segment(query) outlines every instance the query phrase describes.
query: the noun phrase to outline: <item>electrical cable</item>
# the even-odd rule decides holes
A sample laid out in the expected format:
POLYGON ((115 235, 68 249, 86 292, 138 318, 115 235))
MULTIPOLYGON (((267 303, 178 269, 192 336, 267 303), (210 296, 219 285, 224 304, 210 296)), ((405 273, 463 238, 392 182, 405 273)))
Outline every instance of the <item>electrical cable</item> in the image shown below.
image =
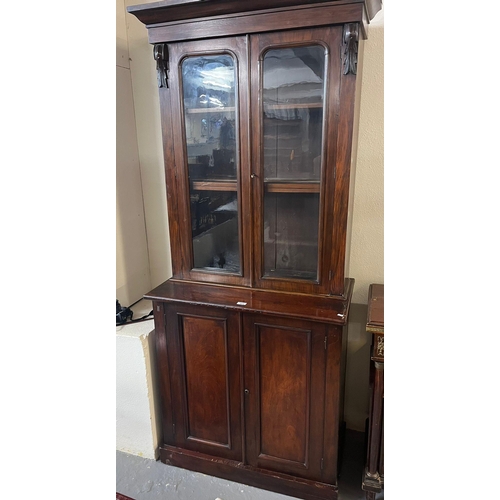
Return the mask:
POLYGON ((117 298, 116 301, 116 326, 122 326, 128 324, 140 322, 153 319, 149 317, 153 315, 153 309, 146 315, 140 318, 133 320, 133 312, 130 308, 143 299, 141 298, 128 307, 122 307, 117 298))

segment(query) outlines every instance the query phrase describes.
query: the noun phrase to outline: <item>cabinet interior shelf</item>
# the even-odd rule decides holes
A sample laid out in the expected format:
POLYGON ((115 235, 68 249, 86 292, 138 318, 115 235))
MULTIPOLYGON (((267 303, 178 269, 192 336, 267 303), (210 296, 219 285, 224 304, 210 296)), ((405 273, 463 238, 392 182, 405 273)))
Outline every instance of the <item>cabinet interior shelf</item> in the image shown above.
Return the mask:
MULTIPOLYGON (((268 244, 284 246, 295 247, 306 247, 317 248, 318 246, 318 241, 293 239, 288 238, 284 239, 278 236, 275 238, 264 239, 264 244, 268 244)), ((293 272, 299 272, 298 270, 293 272)))
MULTIPOLYGON (((268 181, 264 183, 266 192, 273 193, 320 193, 320 185, 319 181, 268 181)), ((194 180, 192 183, 192 189, 199 191, 218 191, 233 192, 237 191, 237 180, 194 180)))
POLYGON ((230 107, 214 108, 187 108, 187 110, 186 110, 188 114, 198 114, 224 112, 234 112, 236 107, 232 106, 228 106, 230 107))
POLYGON ((320 193, 320 185, 319 181, 282 181, 278 182, 274 181, 269 181, 265 182, 265 192, 274 193, 320 193))
POLYGON ((198 180, 193 182, 193 190, 208 191, 226 191, 233 192, 237 191, 237 180, 212 180, 206 181, 198 180))
POLYGON ((323 102, 312 102, 310 103, 294 103, 274 104, 264 103, 264 107, 271 110, 286 109, 294 109, 317 108, 323 108, 323 102))

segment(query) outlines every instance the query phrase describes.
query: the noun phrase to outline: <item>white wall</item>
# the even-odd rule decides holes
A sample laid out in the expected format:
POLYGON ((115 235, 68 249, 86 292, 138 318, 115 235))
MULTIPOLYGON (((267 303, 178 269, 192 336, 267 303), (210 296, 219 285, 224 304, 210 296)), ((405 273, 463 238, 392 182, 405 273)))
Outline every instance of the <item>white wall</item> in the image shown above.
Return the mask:
POLYGON ((366 304, 369 284, 384 282, 384 98, 384 13, 382 9, 371 22, 368 29, 368 38, 364 43, 363 66, 362 72, 357 154, 355 179, 352 230, 350 252, 350 277, 355 278, 355 287, 353 295, 353 303, 366 304))
POLYGON ((128 52, 125 9, 123 0, 117 0, 117 54, 116 77, 116 297, 123 306, 128 306, 135 302, 151 289, 151 284, 143 200, 141 176, 138 151, 131 77, 128 52))
MULTIPOLYGON (((140 161, 140 167, 144 197, 144 206, 148 243, 148 250, 152 287, 159 285, 171 276, 170 243, 168 225, 163 154, 158 91, 156 75, 156 63, 153 57, 153 50, 147 39, 147 29, 133 15, 127 14, 126 18, 132 83, 136 115, 138 148, 140 161)), ((139 3, 151 3, 132 0, 125 0, 125 5, 133 5, 139 3)))
POLYGON ((384 14, 383 9, 374 18, 368 28, 368 39, 364 41, 363 64, 361 76, 361 88, 357 154, 356 163, 349 263, 350 270, 349 276, 355 278, 355 284, 351 308, 349 316, 346 379, 345 408, 345 418, 348 428, 364 432, 369 403, 369 367, 371 336, 366 333, 367 301, 368 291, 370 283, 384 283, 384 99, 384 14))

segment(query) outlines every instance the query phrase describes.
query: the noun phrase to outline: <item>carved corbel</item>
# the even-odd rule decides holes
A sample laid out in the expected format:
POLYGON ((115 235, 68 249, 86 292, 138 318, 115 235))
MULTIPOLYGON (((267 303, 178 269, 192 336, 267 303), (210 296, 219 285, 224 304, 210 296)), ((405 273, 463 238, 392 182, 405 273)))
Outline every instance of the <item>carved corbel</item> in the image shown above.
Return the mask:
POLYGON ((376 356, 379 357, 384 358, 384 336, 378 336, 377 340, 376 351, 376 356))
POLYGON ((157 63, 157 80, 159 88, 168 88, 168 73, 169 69, 168 64, 168 49, 167 44, 163 43, 155 44, 153 50, 154 58, 157 63))
POLYGON ((357 65, 358 43, 359 27, 358 23, 348 23, 344 25, 343 36, 343 74, 346 75, 350 73, 357 75, 357 65))

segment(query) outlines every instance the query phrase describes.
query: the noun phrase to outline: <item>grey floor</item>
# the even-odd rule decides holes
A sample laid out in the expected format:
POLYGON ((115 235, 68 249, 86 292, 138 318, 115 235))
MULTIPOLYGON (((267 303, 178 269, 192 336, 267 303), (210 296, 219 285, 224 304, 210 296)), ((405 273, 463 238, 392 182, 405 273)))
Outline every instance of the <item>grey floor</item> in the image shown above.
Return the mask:
MULTIPOLYGON (((171 500, 295 500, 291 497, 198 473, 166 465, 160 462, 116 451, 116 491, 137 500, 154 500, 158 499, 171 500)), ((344 453, 339 480, 339 500, 363 500, 367 497, 361 489, 362 472, 364 467, 364 433, 347 430, 344 453)), ((377 495, 376 500, 383 500, 383 492, 377 495)))

